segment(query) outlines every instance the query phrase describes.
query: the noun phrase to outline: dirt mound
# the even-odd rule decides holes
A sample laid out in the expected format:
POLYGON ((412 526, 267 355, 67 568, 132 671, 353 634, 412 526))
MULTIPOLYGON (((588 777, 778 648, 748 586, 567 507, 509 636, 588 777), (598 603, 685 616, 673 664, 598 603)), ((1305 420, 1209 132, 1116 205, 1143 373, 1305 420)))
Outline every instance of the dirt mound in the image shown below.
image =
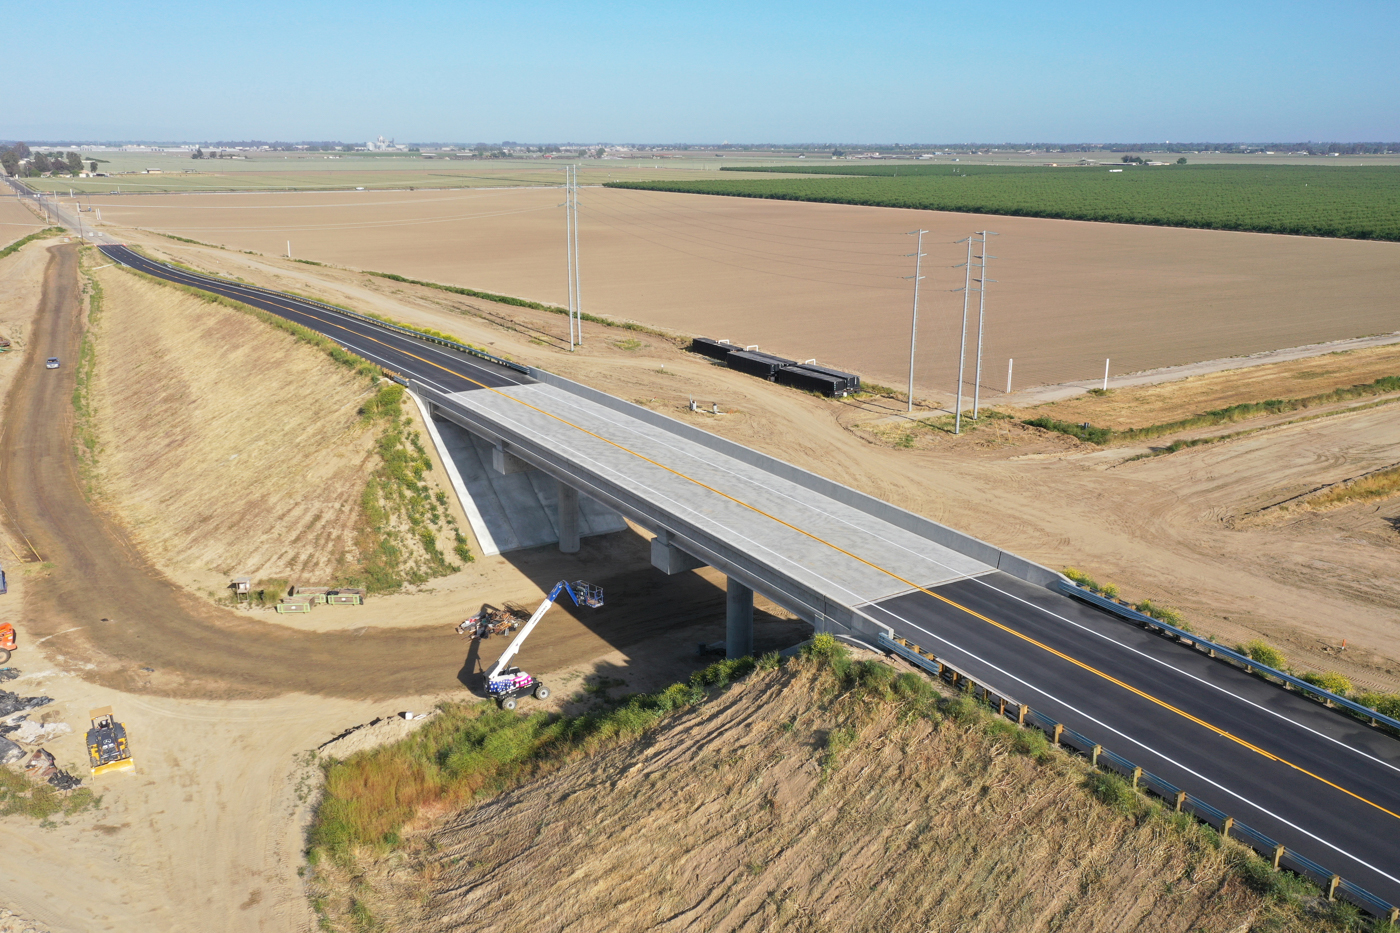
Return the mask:
POLYGON ((398 853, 381 860, 360 879, 357 915, 370 914, 391 929, 505 931, 530 927, 574 931, 713 930, 1231 930, 1274 910, 1240 881, 1230 867, 1240 855, 1188 821, 1179 821, 1135 799, 1116 810, 1086 791, 1087 764, 1057 752, 1017 753, 1038 743, 989 729, 986 718, 956 703, 939 712, 913 687, 899 700, 839 687, 829 670, 806 661, 752 677, 707 703, 672 717, 641 737, 451 816, 410 842, 412 871, 398 853))

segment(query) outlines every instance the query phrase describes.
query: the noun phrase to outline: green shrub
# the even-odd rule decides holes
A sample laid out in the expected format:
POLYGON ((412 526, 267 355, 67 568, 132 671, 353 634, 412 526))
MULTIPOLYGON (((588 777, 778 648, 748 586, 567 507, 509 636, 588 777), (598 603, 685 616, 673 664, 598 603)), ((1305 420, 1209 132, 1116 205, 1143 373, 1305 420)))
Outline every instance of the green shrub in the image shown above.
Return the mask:
POLYGON ((896 696, 907 699, 921 699, 934 692, 934 687, 925 677, 913 672, 904 672, 897 675, 892 682, 892 689, 896 696))
POLYGON ((1317 897, 1320 893, 1316 886, 1292 872, 1274 870, 1271 863, 1251 851, 1239 849, 1232 853, 1232 866, 1246 884, 1256 892, 1280 903, 1295 903, 1304 898, 1317 897))
POLYGON ((1051 744, 1045 733, 1035 728, 1018 728, 1012 747, 1018 752, 1042 760, 1050 754, 1051 744))
POLYGON ((1045 416, 1024 420, 1025 425, 1068 435, 1087 442, 1100 445, 1105 444, 1112 439, 1114 433, 1112 429, 1092 426, 1085 427, 1083 424, 1056 420, 1045 416))
POLYGON ((1128 781, 1114 772, 1106 771, 1093 771, 1086 776, 1085 786, 1095 797, 1105 804, 1127 815, 1138 816, 1145 810, 1147 803, 1128 781))
POLYGON ((1383 715, 1393 718, 1400 719, 1400 694, 1369 691, 1365 691, 1355 697, 1356 702, 1375 710, 1383 715))
POLYGON ((804 658, 816 660, 828 660, 847 654, 846 648, 830 633, 818 633, 810 642, 803 646, 801 654, 804 658))
POLYGON ((1134 606, 1136 610, 1157 620, 1188 632, 1193 631, 1177 611, 1164 606, 1157 605, 1148 600, 1144 600, 1134 606))
POLYGON ((1353 686, 1350 680, 1343 675, 1335 672, 1316 673, 1309 672, 1301 675, 1301 679, 1315 686, 1340 696, 1345 696, 1351 692, 1353 686))
POLYGON ((1097 593, 1100 589, 1099 585, 1087 574, 1073 567, 1065 567, 1063 571, 1064 576, 1072 581, 1097 593))
POLYGON ((871 659, 852 665, 851 672, 855 685, 873 694, 883 697, 889 697, 896 672, 892 667, 880 661, 871 659))
POLYGON ((1236 647, 1236 651, 1247 656, 1257 663, 1281 671, 1286 671, 1286 658, 1282 652, 1260 639, 1255 639, 1236 647))
POLYGON ((986 716, 987 712, 983 706, 970 696, 962 695, 952 698, 945 698, 939 705, 940 711, 948 718, 960 725, 966 726, 980 721, 986 716))
POLYGON ((827 733, 823 750, 819 760, 823 782, 827 779, 832 771, 838 766, 842 755, 854 742, 856 738, 856 729, 848 726, 834 729, 827 733))

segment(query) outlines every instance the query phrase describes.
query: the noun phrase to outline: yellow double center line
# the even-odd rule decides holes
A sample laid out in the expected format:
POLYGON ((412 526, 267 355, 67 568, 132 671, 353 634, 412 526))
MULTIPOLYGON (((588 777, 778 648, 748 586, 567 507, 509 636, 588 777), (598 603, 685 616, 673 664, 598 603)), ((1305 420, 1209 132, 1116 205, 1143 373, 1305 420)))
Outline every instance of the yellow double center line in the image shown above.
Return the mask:
POLYGON ((1331 781, 1293 762, 1260 747, 1042 642, 910 580, 755 506, 579 425, 447 367, 305 310, 280 304, 263 295, 257 296, 294 313, 303 314, 417 360, 464 380, 600 441, 764 517, 925 594, 1045 651, 1270 760, 1280 763, 1398 819, 1400 814, 1331 781))

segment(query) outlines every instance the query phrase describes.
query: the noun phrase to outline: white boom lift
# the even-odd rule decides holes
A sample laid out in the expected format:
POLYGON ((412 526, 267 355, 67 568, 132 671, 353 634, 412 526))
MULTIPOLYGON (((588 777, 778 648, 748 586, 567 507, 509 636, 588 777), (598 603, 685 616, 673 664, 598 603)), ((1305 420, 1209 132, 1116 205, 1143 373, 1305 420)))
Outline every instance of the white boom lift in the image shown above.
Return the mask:
POLYGON ((600 608, 603 604, 603 590, 584 581, 559 581, 505 650, 487 675, 488 693, 503 709, 512 710, 516 708, 518 697, 530 694, 541 700, 549 696, 548 688, 520 668, 507 665, 562 592, 567 591, 577 607, 600 608))

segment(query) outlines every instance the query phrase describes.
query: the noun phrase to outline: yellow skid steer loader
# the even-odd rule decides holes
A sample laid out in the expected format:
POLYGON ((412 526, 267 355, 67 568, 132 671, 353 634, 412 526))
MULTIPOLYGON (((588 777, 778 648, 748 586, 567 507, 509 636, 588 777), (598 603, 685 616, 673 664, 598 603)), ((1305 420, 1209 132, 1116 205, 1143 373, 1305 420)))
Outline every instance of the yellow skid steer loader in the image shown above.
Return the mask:
POLYGON ((90 711, 92 726, 87 733, 87 741, 93 776, 114 772, 135 770, 135 765, 128 747, 125 725, 116 721, 112 709, 107 707, 90 711))

